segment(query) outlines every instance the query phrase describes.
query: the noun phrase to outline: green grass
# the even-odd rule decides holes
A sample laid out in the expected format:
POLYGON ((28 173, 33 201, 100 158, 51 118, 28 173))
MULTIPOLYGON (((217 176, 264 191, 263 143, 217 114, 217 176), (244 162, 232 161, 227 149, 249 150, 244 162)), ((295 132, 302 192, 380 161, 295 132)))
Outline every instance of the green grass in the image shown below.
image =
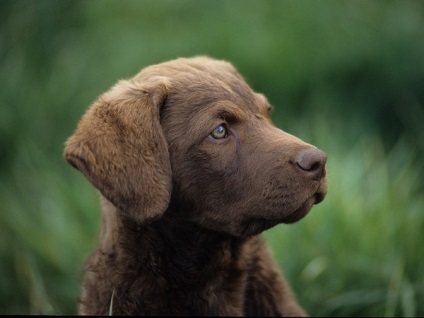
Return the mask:
POLYGON ((0 244, 0 270, 3 276, 1 281, 2 313, 25 314, 62 314, 75 312, 83 259, 94 246, 98 219, 96 193, 89 184, 78 178, 80 176, 60 172, 53 162, 33 155, 31 164, 20 166, 13 179, 0 184, 0 200, 3 210, 0 216, 1 230, 3 238, 0 244))

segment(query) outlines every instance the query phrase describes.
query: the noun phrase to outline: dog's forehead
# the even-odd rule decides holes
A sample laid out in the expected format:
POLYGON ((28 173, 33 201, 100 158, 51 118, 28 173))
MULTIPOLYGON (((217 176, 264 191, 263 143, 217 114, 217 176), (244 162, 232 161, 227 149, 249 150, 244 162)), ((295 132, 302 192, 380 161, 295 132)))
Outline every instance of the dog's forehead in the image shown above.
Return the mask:
POLYGON ((243 78, 231 64, 224 62, 217 62, 213 61, 205 65, 201 64, 194 70, 190 69, 174 75, 175 81, 173 81, 174 93, 186 95, 190 99, 198 99, 205 102, 201 103, 200 107, 213 103, 225 101, 230 101, 247 111, 257 112, 267 107, 268 102, 264 96, 253 91, 243 78))
POLYGON ((242 111, 255 116, 259 116, 267 113, 270 107, 268 101, 264 96, 253 91, 233 65, 227 62, 212 59, 205 57, 197 57, 193 58, 182 58, 147 67, 137 75, 138 78, 146 80, 157 76, 166 77, 171 83, 168 93, 168 110, 173 113, 179 112, 179 118, 192 118, 195 113, 204 111, 205 109, 223 102, 230 102, 242 111))

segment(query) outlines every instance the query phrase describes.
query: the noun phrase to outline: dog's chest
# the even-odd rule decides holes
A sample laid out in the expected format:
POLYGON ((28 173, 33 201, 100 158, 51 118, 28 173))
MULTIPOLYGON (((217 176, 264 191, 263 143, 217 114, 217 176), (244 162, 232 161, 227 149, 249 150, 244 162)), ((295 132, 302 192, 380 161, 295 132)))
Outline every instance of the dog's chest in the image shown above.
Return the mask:
POLYGON ((131 286, 128 286, 122 290, 115 292, 114 310, 113 314, 163 315, 223 315, 230 316, 243 314, 243 298, 245 286, 245 278, 243 273, 231 273, 231 275, 221 273, 216 273, 214 278, 201 278, 195 275, 191 278, 186 275, 179 277, 178 274, 171 278, 167 275, 153 275, 133 277, 131 286))

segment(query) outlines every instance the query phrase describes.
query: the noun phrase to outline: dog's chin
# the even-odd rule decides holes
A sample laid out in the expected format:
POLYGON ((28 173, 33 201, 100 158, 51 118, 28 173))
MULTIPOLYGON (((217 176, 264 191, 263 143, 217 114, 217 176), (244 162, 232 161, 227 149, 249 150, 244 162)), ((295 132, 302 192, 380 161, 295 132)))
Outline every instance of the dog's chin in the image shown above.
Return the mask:
POLYGON ((317 193, 312 197, 307 199, 300 207, 296 209, 292 212, 281 218, 273 219, 258 218, 252 219, 244 223, 242 234, 242 236, 249 236, 258 234, 277 225, 281 223, 289 224, 297 222, 303 218, 309 213, 312 208, 314 204, 317 204, 323 200, 324 195, 317 193))
POLYGON ((273 227, 278 224, 283 223, 287 224, 294 223, 306 216, 311 209, 313 202, 312 204, 308 202, 308 204, 305 203, 302 207, 296 210, 285 217, 280 219, 263 219, 263 218, 251 220, 245 223, 243 227, 242 236, 249 236, 258 234, 273 227))
POLYGON ((298 208, 288 215, 282 219, 281 223, 285 223, 287 224, 294 223, 300 220, 306 216, 310 211, 315 203, 316 204, 317 204, 324 200, 325 194, 325 192, 317 192, 313 196, 309 198, 298 208))
POLYGON ((261 218, 259 219, 253 219, 248 221, 243 224, 242 229, 240 236, 245 237, 259 234, 264 231, 271 228, 276 225, 282 222, 280 221, 282 220, 270 220, 261 218))
POLYGON ((314 202, 313 200, 309 199, 300 207, 282 219, 282 223, 290 224, 298 221, 305 217, 309 212, 313 206, 314 202))

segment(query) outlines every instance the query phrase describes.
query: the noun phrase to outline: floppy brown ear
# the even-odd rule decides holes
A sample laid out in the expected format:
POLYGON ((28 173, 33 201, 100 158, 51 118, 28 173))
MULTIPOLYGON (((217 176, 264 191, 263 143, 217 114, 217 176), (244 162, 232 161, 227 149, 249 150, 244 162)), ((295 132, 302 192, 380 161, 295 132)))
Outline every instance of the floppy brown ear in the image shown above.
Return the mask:
POLYGON ((89 181, 110 201, 121 210, 141 222, 159 217, 166 209, 169 203, 171 190, 171 169, 168 148, 160 123, 160 107, 165 101, 170 84, 166 78, 157 78, 147 82, 140 82, 133 80, 121 81, 110 90, 99 97, 89 109, 80 121, 75 132, 65 143, 64 157, 73 166, 82 172, 89 181))

